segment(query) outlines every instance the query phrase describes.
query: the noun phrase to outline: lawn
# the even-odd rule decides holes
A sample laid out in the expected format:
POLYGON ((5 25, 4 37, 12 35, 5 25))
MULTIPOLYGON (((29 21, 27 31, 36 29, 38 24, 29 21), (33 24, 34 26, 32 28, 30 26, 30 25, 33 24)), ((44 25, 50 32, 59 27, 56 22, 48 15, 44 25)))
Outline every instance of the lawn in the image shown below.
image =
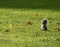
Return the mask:
POLYGON ((58 8, 60 8, 59 4, 59 0, 57 0, 57 3, 56 0, 54 1, 51 0, 51 1, 46 0, 45 2, 42 0, 43 1, 39 0, 41 1, 41 4, 38 0, 37 3, 36 2, 36 0, 32 5, 30 0, 30 2, 31 3, 28 3, 28 6, 27 4, 28 0, 27 0, 24 2, 23 0, 22 4, 18 3, 20 0, 17 2, 16 1, 16 0, 15 1, 15 3, 14 0, 12 2, 12 0, 7 2, 5 1, 4 3, 4 0, 0 0, 1 3, 0 4, 1 8, 0 6, 0 47, 60 47, 60 30, 56 29, 59 28, 60 28, 60 9, 58 8), (46 31, 42 31, 40 28, 42 19, 44 19, 44 18, 48 20, 47 24, 48 30, 46 31), (32 23, 30 24, 26 23, 29 21, 32 23), (41 5, 35 5, 35 2, 36 4, 39 3, 41 5), (13 4, 10 3, 14 2, 13 4), (23 6, 22 8, 20 7, 23 6), (18 5, 19 4, 21 5, 18 5))

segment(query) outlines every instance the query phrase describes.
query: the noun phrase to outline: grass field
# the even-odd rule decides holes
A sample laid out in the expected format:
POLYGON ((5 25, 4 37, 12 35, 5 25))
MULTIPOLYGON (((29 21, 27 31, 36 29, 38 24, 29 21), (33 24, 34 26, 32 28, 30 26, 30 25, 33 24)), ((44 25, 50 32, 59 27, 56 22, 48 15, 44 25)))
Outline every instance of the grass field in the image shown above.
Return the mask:
POLYGON ((60 5, 59 7, 60 3, 59 4, 60 1, 59 0, 55 1, 57 0, 54 1, 50 0, 52 1, 45 0, 47 1, 42 0, 41 3, 38 1, 37 0, 37 4, 36 1, 36 0, 31 4, 31 0, 29 4, 29 0, 23 1, 25 0, 21 1, 23 3, 20 4, 20 0, 17 0, 17 3, 16 0, 15 1, 15 2, 11 0, 12 1, 7 1, 6 3, 6 0, 5 1, 4 3, 4 0, 0 0, 1 3, 0 4, 1 8, 0 6, 0 47, 60 47, 60 31, 57 31, 59 30, 55 28, 60 28, 60 5), (42 31, 40 28, 41 24, 41 20, 44 18, 48 20, 48 21, 47 25, 48 29, 47 31, 42 31), (27 22, 28 21, 32 22, 31 23, 31 25, 28 25, 27 22), (37 5, 34 4, 36 3, 37 5), (27 3, 28 1, 28 5, 27 3), (19 3, 20 5, 18 5, 19 3), (36 9, 33 9, 34 8, 36 9))

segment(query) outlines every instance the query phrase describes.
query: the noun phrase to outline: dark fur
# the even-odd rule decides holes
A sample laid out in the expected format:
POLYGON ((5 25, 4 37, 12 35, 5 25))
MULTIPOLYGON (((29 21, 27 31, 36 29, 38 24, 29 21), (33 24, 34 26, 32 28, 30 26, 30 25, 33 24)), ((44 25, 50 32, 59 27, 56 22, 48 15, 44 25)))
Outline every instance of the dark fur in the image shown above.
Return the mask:
POLYGON ((43 25, 41 29, 43 30, 47 30, 47 28, 46 23, 47 25, 47 20, 43 20, 42 22, 42 26, 43 25))

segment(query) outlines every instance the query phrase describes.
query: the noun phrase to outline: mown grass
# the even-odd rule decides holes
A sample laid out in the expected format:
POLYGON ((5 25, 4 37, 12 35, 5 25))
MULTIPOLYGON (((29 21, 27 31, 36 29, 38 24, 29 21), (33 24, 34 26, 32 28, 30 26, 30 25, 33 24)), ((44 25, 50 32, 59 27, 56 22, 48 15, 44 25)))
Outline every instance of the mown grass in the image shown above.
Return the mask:
POLYGON ((55 28, 59 28, 60 26, 60 0, 16 0, 18 1, 14 0, 0 0, 0 47, 60 47, 60 31, 57 31, 59 30, 55 28), (48 21, 47 25, 48 29, 48 31, 42 31, 40 28, 41 24, 41 20, 44 18, 46 18, 48 21), (27 25, 27 21, 30 21, 31 23, 31 25, 27 25), (37 9, 38 8, 40 9, 37 9))
POLYGON ((57 30, 59 29, 55 29, 60 27, 60 24, 56 24, 59 23, 60 23, 60 11, 58 11, 51 9, 53 10, 49 9, 7 9, 1 8, 0 11, 0 47, 60 47, 60 31, 57 30), (47 31, 42 31, 40 28, 41 24, 41 20, 44 18, 46 18, 48 21, 47 25, 48 29, 47 31), (31 25, 26 25, 26 22, 29 21, 31 22, 31 25))

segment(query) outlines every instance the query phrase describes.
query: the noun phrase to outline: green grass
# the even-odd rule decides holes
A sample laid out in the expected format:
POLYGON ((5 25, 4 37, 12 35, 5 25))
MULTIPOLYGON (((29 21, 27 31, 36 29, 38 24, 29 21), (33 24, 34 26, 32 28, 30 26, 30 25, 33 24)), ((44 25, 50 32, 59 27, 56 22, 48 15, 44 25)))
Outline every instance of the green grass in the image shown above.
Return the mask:
POLYGON ((0 8, 0 47, 60 47, 60 32, 55 28, 60 27, 60 24, 56 24, 60 22, 60 11, 58 11, 51 9, 8 9, 0 8), (44 18, 48 19, 47 28, 48 26, 48 31, 41 31, 40 27, 41 25, 41 20, 44 18), (33 22, 32 23, 32 25, 30 25, 26 26, 26 22, 29 21, 33 22), (37 12, 38 16, 35 16, 37 12), (53 23, 48 23, 51 21, 53 23), (7 33, 6 30, 9 30, 7 33), (11 25, 13 26, 10 26, 11 25))
POLYGON ((60 47, 60 31, 59 31, 55 28, 60 28, 60 0, 16 0, 18 1, 14 0, 0 0, 0 47, 60 47), (48 29, 47 31, 42 31, 40 28, 42 19, 44 19, 44 18, 48 20, 48 21, 47 25, 48 29), (33 24, 32 25, 28 25, 27 27, 26 23, 28 21, 29 21, 33 24), (37 13, 37 17, 36 15, 37 13))

